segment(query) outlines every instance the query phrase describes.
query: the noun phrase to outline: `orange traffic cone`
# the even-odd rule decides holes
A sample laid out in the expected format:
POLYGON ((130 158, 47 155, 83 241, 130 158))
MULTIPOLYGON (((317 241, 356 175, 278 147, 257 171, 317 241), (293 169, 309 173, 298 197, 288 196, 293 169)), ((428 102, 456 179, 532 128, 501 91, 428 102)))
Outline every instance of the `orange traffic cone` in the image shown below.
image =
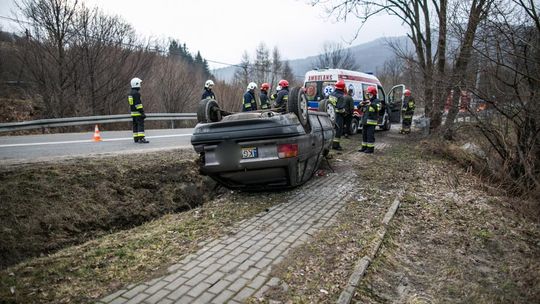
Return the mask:
POLYGON ((102 141, 102 140, 99 129, 97 123, 95 126, 95 131, 93 137, 93 141, 102 141))

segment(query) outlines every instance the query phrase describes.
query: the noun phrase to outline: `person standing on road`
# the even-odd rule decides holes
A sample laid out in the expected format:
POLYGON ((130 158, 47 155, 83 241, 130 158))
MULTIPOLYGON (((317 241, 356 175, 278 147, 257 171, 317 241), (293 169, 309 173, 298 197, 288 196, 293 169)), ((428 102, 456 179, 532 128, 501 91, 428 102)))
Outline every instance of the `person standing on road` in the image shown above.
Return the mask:
POLYGON ((353 117, 354 109, 354 102, 353 97, 354 93, 354 89, 352 85, 350 85, 344 97, 346 108, 345 106, 346 112, 345 110, 344 125, 344 135, 346 139, 350 135, 352 135, 351 125, 353 117))
POLYGON ((336 128, 336 133, 332 143, 332 149, 339 150, 343 150, 340 144, 340 140, 344 130, 344 121, 346 114, 346 102, 344 98, 345 94, 345 82, 342 80, 338 80, 335 84, 335 88, 332 92, 328 97, 329 102, 334 106, 336 116, 335 120, 336 128))
POLYGON ((201 99, 203 100, 208 98, 216 100, 214 99, 216 99, 215 95, 213 91, 214 82, 211 80, 207 80, 205 83, 205 87, 201 99))
POLYGON ((140 91, 142 80, 138 78, 133 78, 130 82, 132 88, 130 93, 128 97, 128 101, 130 106, 131 115, 133 123, 133 137, 135 143, 150 143, 145 139, 144 126, 144 120, 146 117, 143 107, 141 98, 140 91))
POLYGON ((278 87, 281 87, 281 90, 278 91, 273 105, 272 107, 276 109, 277 112, 281 113, 285 113, 287 109, 288 100, 289 88, 289 82, 283 79, 278 82, 278 87))
POLYGON ((411 130, 412 119, 414 114, 415 106, 415 101, 413 97, 411 95, 411 91, 407 89, 404 92, 405 97, 403 102, 402 109, 403 112, 402 127, 400 131, 401 134, 409 134, 411 130))
POLYGON ((363 112, 362 121, 362 144, 361 148, 358 152, 370 153, 374 153, 375 137, 375 129, 377 125, 379 112, 381 108, 381 104, 377 97, 377 89, 373 86, 369 86, 367 89, 367 95, 369 99, 361 102, 362 112, 363 112))
POLYGON ((252 82, 248 84, 246 93, 243 96, 242 111, 244 112, 257 110, 257 102, 255 96, 255 89, 257 88, 257 84, 253 82, 252 82))
POLYGON ((269 101, 268 90, 270 89, 270 85, 267 83, 263 83, 261 86, 259 97, 261 109, 269 109, 270 106, 269 101))

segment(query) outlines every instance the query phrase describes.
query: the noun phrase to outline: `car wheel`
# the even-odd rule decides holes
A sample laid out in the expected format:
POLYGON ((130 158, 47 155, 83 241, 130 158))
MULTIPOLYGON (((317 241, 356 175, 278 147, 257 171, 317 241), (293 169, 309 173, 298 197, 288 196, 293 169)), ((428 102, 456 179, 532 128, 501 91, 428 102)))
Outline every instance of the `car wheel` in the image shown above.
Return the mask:
POLYGON ((302 88, 298 87, 294 87, 289 95, 288 102, 287 107, 288 105, 288 112, 296 114, 300 122, 303 127, 307 127, 309 123, 308 114, 308 101, 307 97, 302 88))
POLYGON ((197 112, 197 119, 199 123, 218 122, 222 118, 219 106, 216 100, 212 99, 204 99, 200 101, 199 106, 197 112))
POLYGON ((350 133, 353 135, 358 133, 358 127, 359 123, 358 119, 354 118, 352 118, 351 123, 350 129, 351 127, 350 133))
POLYGON ((336 119, 336 115, 335 108, 328 100, 329 99, 324 99, 319 102, 319 111, 328 113, 329 116, 332 123, 335 124, 336 119))

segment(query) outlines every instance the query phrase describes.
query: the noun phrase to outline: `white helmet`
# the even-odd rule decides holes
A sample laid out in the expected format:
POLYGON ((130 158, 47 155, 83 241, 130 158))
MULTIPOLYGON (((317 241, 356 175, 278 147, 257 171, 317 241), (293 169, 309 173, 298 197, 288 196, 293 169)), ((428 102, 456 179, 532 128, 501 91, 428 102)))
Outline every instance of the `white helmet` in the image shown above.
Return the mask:
POLYGON ((131 87, 134 88, 140 88, 141 86, 142 80, 136 77, 132 79, 131 78, 130 84, 131 82, 131 87))
POLYGON ((248 90, 253 90, 257 88, 257 84, 253 82, 250 82, 247 87, 248 90))
POLYGON ((211 80, 207 80, 205 83, 205 88, 210 88, 214 86, 214 82, 211 80))

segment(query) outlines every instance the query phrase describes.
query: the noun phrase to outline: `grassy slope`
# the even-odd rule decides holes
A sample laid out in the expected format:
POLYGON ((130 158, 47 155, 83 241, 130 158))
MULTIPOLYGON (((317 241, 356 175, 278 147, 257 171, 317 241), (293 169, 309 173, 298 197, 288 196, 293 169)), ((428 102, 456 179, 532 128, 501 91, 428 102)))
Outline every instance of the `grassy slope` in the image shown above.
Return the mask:
POLYGON ((373 157, 353 152, 339 157, 353 164, 359 175, 356 197, 349 201, 337 224, 315 236, 314 240, 293 250, 290 256, 274 269, 272 274, 281 279, 281 283, 267 292, 263 298, 251 302, 267 302, 271 299, 299 303, 335 303, 352 272, 354 262, 368 252, 373 244, 374 235, 380 226, 381 219, 399 189, 404 189, 401 206, 392 222, 382 247, 356 292, 352 302, 365 303, 384 303, 391 302, 414 303, 432 302, 501 303, 514 302, 525 303, 534 302, 539 298, 540 248, 540 233, 537 223, 518 214, 501 191, 489 191, 477 178, 446 160, 431 154, 425 149, 426 143, 412 144, 388 135, 393 147, 373 157))

